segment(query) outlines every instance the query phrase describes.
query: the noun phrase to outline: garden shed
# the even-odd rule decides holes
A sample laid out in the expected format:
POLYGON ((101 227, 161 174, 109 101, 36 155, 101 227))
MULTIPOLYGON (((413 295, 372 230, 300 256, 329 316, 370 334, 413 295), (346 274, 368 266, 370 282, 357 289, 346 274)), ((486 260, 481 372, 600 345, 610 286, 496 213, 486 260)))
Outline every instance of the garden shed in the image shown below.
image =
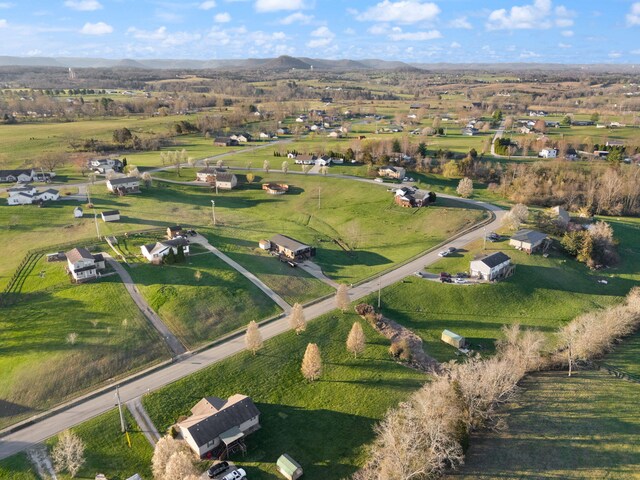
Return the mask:
POLYGON ((441 338, 442 341, 459 349, 464 348, 466 342, 465 338, 455 333, 445 329, 442 333, 441 338))
POLYGON ((278 470, 283 476, 289 480, 295 480, 301 477, 303 473, 302 467, 295 461, 292 457, 285 453, 278 458, 277 462, 277 466, 278 470))

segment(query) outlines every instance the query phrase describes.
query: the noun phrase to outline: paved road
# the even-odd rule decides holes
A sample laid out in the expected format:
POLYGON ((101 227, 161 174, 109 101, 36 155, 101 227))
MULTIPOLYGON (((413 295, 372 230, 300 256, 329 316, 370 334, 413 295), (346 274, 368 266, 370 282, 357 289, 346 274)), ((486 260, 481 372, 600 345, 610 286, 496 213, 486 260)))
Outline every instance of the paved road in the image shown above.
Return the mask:
POLYGON ((286 302, 276 293, 252 273, 223 253, 218 249, 210 244, 206 238, 199 234, 194 237, 190 237, 189 242, 198 244, 202 246, 222 260, 244 276, 261 290, 277 304, 287 313, 291 311, 291 306, 286 302))
POLYGON ((108 253, 103 253, 107 261, 121 278, 126 289, 140 310, 159 333, 175 356, 184 354, 187 350, 177 337, 172 333, 157 314, 148 304, 137 288, 130 275, 122 265, 111 257, 108 253))
MULTIPOLYGON (((43 441, 64 430, 114 408, 114 385, 103 391, 66 409, 54 413, 49 417, 15 432, 6 435, 0 439, 0 459, 10 456, 43 441)), ((178 361, 120 386, 120 394, 123 402, 127 403, 177 380, 207 367, 244 350, 243 335, 237 335, 209 349, 193 355, 186 354, 178 361)), ((438 261, 437 251, 432 251, 379 277, 352 288, 349 293, 353 302, 397 282, 430 264, 438 261)), ((492 212, 495 216, 492 222, 482 228, 477 228, 459 236, 446 244, 442 248, 451 246, 461 248, 473 241, 483 237, 486 232, 497 229, 505 212, 498 207, 479 201, 461 199, 445 195, 439 195, 444 198, 453 198, 464 203, 478 205, 492 212)), ((282 316, 276 320, 261 326, 260 330, 265 341, 285 332, 290 329, 287 319, 282 316)), ((329 298, 305 308, 305 316, 309 321, 335 309, 335 298, 329 298)))
POLYGON ((303 262, 298 264, 300 268, 301 268, 314 277, 320 280, 333 288, 338 289, 339 284, 325 275, 322 271, 320 266, 313 262, 309 260, 303 262))
POLYGON ((125 405, 133 416, 138 426, 153 448, 158 441, 159 441, 161 437, 158 431, 148 415, 141 401, 141 397, 137 397, 125 405))
POLYGON ((497 157, 501 158, 505 158, 505 157, 501 155, 497 155, 495 151, 495 144, 496 140, 500 138, 504 135, 505 129, 505 121, 503 120, 500 124, 500 125, 493 138, 491 145, 491 155, 497 157))

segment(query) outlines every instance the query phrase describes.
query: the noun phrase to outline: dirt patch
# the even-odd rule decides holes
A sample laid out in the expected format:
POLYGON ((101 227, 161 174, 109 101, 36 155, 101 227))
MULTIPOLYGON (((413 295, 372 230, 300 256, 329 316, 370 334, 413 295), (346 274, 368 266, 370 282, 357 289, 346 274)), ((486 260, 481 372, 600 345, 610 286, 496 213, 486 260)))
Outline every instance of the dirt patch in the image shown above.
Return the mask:
POLYGON ((372 325, 378 332, 393 342, 404 342, 407 346, 410 352, 410 360, 403 363, 419 371, 426 373, 437 373, 440 369, 440 364, 438 361, 426 354, 423 348, 423 342, 421 338, 413 332, 396 322, 385 317, 381 317, 372 325))

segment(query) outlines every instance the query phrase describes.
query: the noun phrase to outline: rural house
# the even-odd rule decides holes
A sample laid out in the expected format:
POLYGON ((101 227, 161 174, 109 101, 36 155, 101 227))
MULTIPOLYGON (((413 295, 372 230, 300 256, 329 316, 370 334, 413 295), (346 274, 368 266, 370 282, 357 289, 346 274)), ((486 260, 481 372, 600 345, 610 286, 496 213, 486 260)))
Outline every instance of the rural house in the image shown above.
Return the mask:
POLYGON ((557 158, 558 151, 556 149, 552 148, 545 148, 540 151, 540 152, 538 156, 542 158, 557 158))
POLYGON ((164 257, 168 255, 171 250, 174 254, 178 254, 180 247, 186 256, 189 254, 189 241, 182 237, 174 238, 175 239, 161 241, 141 246, 141 253, 149 262, 157 264, 161 263, 164 257))
POLYGON ((400 167, 390 166, 382 167, 378 170, 378 176, 384 177, 402 180, 405 177, 406 171, 404 168, 400 167))
POLYGON ((251 398, 241 394, 236 394, 225 400, 214 396, 204 398, 191 409, 192 415, 176 425, 189 447, 202 458, 212 451, 218 456, 223 453, 229 453, 237 449, 245 450, 244 437, 260 428, 259 419, 260 413, 251 398))
POLYGON ((210 183, 220 189, 226 190, 230 190, 236 187, 238 182, 236 175, 221 169, 208 167, 196 173, 197 177, 196 180, 198 181, 210 183))
POLYGON ((59 191, 54 189, 49 189, 42 191, 37 191, 36 187, 28 186, 21 187, 14 187, 7 190, 8 196, 7 201, 10 206, 20 205, 41 204, 48 201, 57 201, 59 198, 59 191))
POLYGON ((93 159, 88 161, 88 167, 92 170, 98 173, 104 174, 110 171, 121 172, 124 167, 124 162, 118 159, 108 158, 99 158, 93 159))
POLYGON ((305 259, 315 255, 315 248, 301 243, 296 240, 281 234, 276 234, 270 241, 271 249, 279 254, 291 260, 300 259, 300 258, 305 259))
POLYGON ((238 146, 239 144, 238 140, 237 139, 233 139, 229 137, 216 137, 214 140, 213 145, 216 146, 230 147, 231 146, 238 146))
POLYGON ((0 170, 0 183, 8 183, 19 182, 24 183, 32 181, 35 175, 34 170, 30 169, 20 169, 16 170, 0 170))
POLYGON ((556 224, 561 227, 566 228, 570 221, 570 216, 568 212, 560 206, 556 206, 551 209, 551 214, 555 219, 556 224))
POLYGON ((262 189, 266 191, 269 195, 282 195, 288 192, 290 186, 286 184, 266 183, 262 185, 262 189))
POLYGON ((408 208, 416 208, 426 206, 430 203, 431 196, 430 192, 407 187, 404 187, 395 191, 394 201, 397 205, 408 208))
POLYGON ((509 244, 515 248, 530 254, 541 248, 548 238, 546 234, 536 231, 528 229, 523 229, 516 232, 511 238, 509 244))
POLYGON ((470 262, 470 272, 472 277, 491 281, 508 276, 512 273, 514 268, 511 263, 511 258, 502 252, 496 252, 494 253, 482 256, 470 262))
POLYGON ((295 164, 311 165, 315 164, 316 160, 317 160, 317 156, 312 154, 297 154, 299 155, 295 155, 295 164))
POLYGON ((86 248, 78 247, 66 253, 67 263, 67 269, 74 280, 79 283, 91 280, 97 278, 100 271, 105 269, 105 261, 102 254, 91 254, 86 248))
POLYGON ((116 178, 108 179, 106 183, 107 189, 111 192, 120 195, 125 195, 129 193, 140 193, 140 180, 136 177, 120 177, 116 178))
POLYGON ((106 222, 110 222, 119 221, 120 219, 120 214, 119 210, 111 210, 109 211, 105 211, 101 212, 101 216, 103 221, 106 222))
POLYGON ((184 230, 182 226, 176 226, 178 225, 174 226, 167 227, 167 235, 168 239, 173 239, 179 237, 183 237, 184 235, 184 230))

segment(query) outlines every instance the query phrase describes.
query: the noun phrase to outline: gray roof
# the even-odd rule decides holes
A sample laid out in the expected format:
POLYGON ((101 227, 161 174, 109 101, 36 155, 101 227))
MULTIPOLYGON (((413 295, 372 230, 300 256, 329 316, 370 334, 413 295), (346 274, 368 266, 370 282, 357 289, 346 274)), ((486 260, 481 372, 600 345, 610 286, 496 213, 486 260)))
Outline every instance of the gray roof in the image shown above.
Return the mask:
POLYGON ((84 260, 90 260, 95 258, 86 248, 82 247, 77 247, 67 252, 66 255, 67 259, 72 263, 76 263, 77 261, 84 260))
POLYGON ((135 177, 121 177, 117 178, 114 178, 108 181, 113 185, 119 185, 137 182, 139 182, 139 179, 135 177))
POLYGON ((304 249, 310 248, 309 246, 287 236, 279 234, 277 234, 270 240, 272 244, 276 244, 277 245, 285 248, 294 252, 304 249))
POLYGON ((120 214, 119 210, 111 210, 109 211, 105 211, 101 212, 102 216, 120 215, 120 214))
POLYGON ((536 231, 528 229, 522 229, 517 232, 513 235, 512 235, 511 239, 522 242, 525 242, 533 244, 540 242, 548 237, 546 234, 536 231))
MULTIPOLYGON (((247 397, 237 402, 236 402, 209 416, 203 416, 202 420, 189 426, 182 427, 189 431, 189 432, 198 446, 204 445, 220 436, 220 435, 234 427, 238 427, 243 423, 255 417, 259 416, 260 413, 251 398, 247 397)), ((219 404, 213 396, 213 403, 219 404)))
POLYGON ((483 263, 489 267, 492 268, 505 262, 511 260, 508 256, 502 252, 498 252, 479 257, 474 261, 479 261, 483 263))
POLYGON ((235 175, 229 172, 218 172, 215 177, 216 177, 216 181, 225 182, 231 182, 235 176, 235 175))
POLYGON ((29 169, 16 169, 12 170, 0 170, 0 177, 17 176, 22 174, 26 174, 30 175, 33 174, 33 170, 29 169))

